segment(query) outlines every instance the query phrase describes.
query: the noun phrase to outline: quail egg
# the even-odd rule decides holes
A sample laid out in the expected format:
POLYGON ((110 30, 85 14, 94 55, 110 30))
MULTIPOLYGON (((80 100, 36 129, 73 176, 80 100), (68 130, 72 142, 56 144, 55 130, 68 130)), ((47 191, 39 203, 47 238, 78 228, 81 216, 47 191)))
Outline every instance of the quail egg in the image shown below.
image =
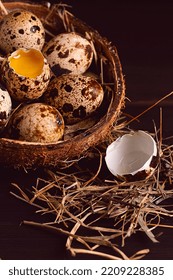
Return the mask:
POLYGON ((10 138, 15 139, 32 142, 51 143, 59 141, 62 137, 64 133, 64 122, 62 116, 57 109, 49 105, 41 103, 32 103, 23 106, 14 112, 10 119, 8 127, 8 134, 10 138))
POLYGON ((0 24, 0 38, 2 38, 0 41, 0 49, 6 53, 6 54, 14 51, 19 48, 33 48, 41 50, 45 42, 45 31, 42 23, 38 17, 34 14, 31 12, 24 10, 19 9, 10 12, 6 15, 3 18, 0 24))
POLYGON ((56 36, 47 43, 43 49, 43 52, 48 61, 50 65, 51 69, 55 76, 58 76, 62 74, 66 74, 70 73, 77 74, 82 74, 88 69, 91 64, 93 57, 93 50, 90 42, 85 38, 78 34, 74 32, 68 33, 62 33, 56 36))
POLYGON ((4 128, 9 118, 12 108, 12 103, 11 98, 7 90, 1 85, 0 86, 0 131, 4 128))
POLYGON ((1 69, 2 80, 10 94, 15 100, 22 101, 30 100, 39 98, 45 90, 49 82, 50 78, 50 69, 48 64, 42 53, 38 50, 34 49, 24 49, 22 48, 15 51, 4 59, 1 69))
POLYGON ((46 103, 56 107, 60 111, 63 116, 64 120, 66 124, 74 124, 90 115, 96 111, 100 106, 103 100, 104 94, 103 88, 99 82, 95 78, 87 76, 81 75, 65 74, 58 77, 56 77, 50 82, 48 87, 43 96, 44 100, 46 103))

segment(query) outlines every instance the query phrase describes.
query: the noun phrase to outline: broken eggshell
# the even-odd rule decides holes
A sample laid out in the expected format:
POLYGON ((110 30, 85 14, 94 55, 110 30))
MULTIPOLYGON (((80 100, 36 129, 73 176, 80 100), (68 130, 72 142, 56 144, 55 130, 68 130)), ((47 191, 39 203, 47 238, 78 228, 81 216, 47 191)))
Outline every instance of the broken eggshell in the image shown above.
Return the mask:
POLYGON ((15 51, 7 56, 3 61, 1 67, 1 79, 10 94, 12 98, 21 102, 26 101, 37 99, 41 96, 46 89, 50 80, 50 68, 48 63, 46 59, 43 55, 42 52, 36 49, 30 49, 20 48, 15 51))
POLYGON ((151 175, 153 170, 156 165, 156 161, 153 160, 157 158, 157 145, 155 141, 151 135, 141 130, 124 135, 118 138, 107 147, 105 160, 107 167, 111 173, 115 176, 125 178, 128 180, 139 179, 137 180, 144 179, 151 175))

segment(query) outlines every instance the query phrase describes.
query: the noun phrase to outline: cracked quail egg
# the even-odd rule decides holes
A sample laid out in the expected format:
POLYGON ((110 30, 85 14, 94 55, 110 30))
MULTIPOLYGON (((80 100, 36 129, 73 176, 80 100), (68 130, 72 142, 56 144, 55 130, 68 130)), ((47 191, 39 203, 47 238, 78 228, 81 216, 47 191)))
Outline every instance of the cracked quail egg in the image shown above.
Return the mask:
POLYGON ((6 54, 14 51, 19 48, 33 48, 41 50, 45 42, 45 31, 41 21, 40 20, 36 15, 31 12, 24 10, 19 9, 10 12, 6 15, 5 15, 1 21, 0 26, 0 38, 4 38, 0 40, 0 49, 6 53, 6 54))
POLYGON ((133 131, 122 136, 118 138, 107 147, 105 161, 108 168, 111 173, 116 176, 129 180, 133 180, 138 179, 138 180, 145 179, 151 175, 152 175, 158 161, 157 154, 158 154, 156 141, 154 139, 150 134, 141 130, 133 131))
POLYGON ((2 80, 10 94, 15 100, 23 101, 35 99, 39 98, 43 93, 47 87, 50 79, 50 69, 47 61, 39 50, 33 49, 27 49, 21 48, 9 55, 5 58, 2 64, 1 70, 2 80))
POLYGON ((60 76, 53 79, 49 84, 47 89, 43 95, 44 100, 46 103, 56 107, 60 111, 63 116, 64 120, 66 124, 73 124, 81 120, 95 112, 99 107, 103 101, 104 93, 103 89, 101 85, 95 78, 87 76, 81 75, 64 74, 60 76))
POLYGON ((62 116, 57 109, 49 105, 41 103, 32 103, 23 106, 14 112, 10 119, 8 129, 8 134, 10 138, 15 139, 32 142, 51 143, 59 141, 62 137, 64 133, 64 122, 62 116))
POLYGON ((4 128, 9 118, 12 108, 12 103, 11 98, 7 90, 1 85, 0 86, 0 131, 4 128))
POLYGON ((68 33, 62 33, 58 35, 52 39, 47 43, 43 49, 43 53, 47 59, 54 74, 56 76, 63 74, 73 73, 74 74, 82 74, 88 69, 91 64, 93 57, 93 51, 90 41, 78 34, 74 32, 70 32, 68 33))

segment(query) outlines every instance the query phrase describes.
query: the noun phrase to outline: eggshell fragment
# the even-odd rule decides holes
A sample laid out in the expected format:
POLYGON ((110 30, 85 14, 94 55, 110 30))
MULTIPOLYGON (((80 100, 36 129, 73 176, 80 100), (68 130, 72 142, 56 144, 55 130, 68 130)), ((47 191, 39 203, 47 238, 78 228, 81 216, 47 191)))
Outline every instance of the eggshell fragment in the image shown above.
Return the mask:
POLYGON ((10 12, 6 15, 3 18, 0 24, 0 49, 6 53, 6 54, 14 51, 19 48, 33 48, 41 50, 44 44, 45 40, 45 31, 41 21, 40 20, 36 15, 31 12, 25 10, 17 9, 15 10, 10 12))
POLYGON ((89 41, 85 38, 78 34, 74 32, 67 33, 63 33, 58 35, 51 39, 43 49, 43 53, 47 59, 49 63, 53 73, 57 76, 70 73, 75 74, 82 74, 88 69, 91 64, 93 57, 93 50, 91 45, 89 41))
POLYGON ((25 101, 39 98, 43 93, 47 87, 50 79, 50 69, 47 61, 39 50, 33 49, 27 49, 21 48, 10 54, 4 60, 2 64, 1 69, 2 79, 7 89, 12 97, 16 100, 21 101, 25 101))
POLYGON ((108 168, 111 173, 115 176, 122 176, 130 175, 134 176, 139 173, 144 171, 146 177, 151 173, 153 169, 151 165, 152 159, 157 156, 157 146, 155 141, 151 135, 141 130, 127 134, 124 135, 113 142, 107 147, 105 160, 108 168))
POLYGON ((8 127, 8 131, 7 133, 9 137, 14 139, 32 142, 51 143, 59 141, 62 137, 64 133, 64 122, 62 116, 56 108, 45 104, 39 103, 32 103, 24 106, 15 111, 10 119, 8 127))

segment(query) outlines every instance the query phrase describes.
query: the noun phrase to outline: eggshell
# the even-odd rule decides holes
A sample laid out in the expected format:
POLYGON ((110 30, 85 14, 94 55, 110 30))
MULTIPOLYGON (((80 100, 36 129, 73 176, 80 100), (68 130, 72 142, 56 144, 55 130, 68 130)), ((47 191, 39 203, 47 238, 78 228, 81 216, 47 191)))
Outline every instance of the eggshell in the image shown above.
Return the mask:
POLYGON ((46 89, 50 79, 50 69, 47 61, 39 50, 33 49, 19 49, 14 52, 6 57, 2 63, 1 72, 2 78, 1 78, 10 94, 14 99, 20 101, 24 101, 36 99, 40 97, 46 89))
POLYGON ((4 128, 9 118, 12 108, 12 103, 11 98, 7 90, 1 85, 0 86, 0 131, 4 128))
POLYGON ((54 78, 49 84, 47 89, 43 95, 44 100, 46 103, 56 107, 62 114, 66 124, 73 124, 89 116, 95 112, 99 107, 103 101, 104 93, 102 86, 98 82, 95 78, 82 75, 72 75, 64 74, 64 75, 54 78))
POLYGON ((143 179, 152 174, 153 169, 152 162, 153 158, 157 156, 157 146, 155 141, 151 135, 141 130, 126 134, 122 135, 124 136, 118 138, 107 147, 105 160, 107 166, 111 173, 115 176, 131 178, 131 179, 136 177, 143 179))
POLYGON ((45 42, 45 31, 42 23, 38 17, 34 14, 31 12, 24 10, 18 9, 8 13, 8 14, 4 16, 0 24, 0 49, 6 53, 6 54, 14 51, 19 48, 33 48, 41 50, 45 42))
POLYGON ((89 41, 85 38, 78 34, 74 32, 68 33, 63 33, 56 36, 47 43, 43 49, 43 52, 49 63, 53 73, 57 76, 70 73, 77 74, 82 74, 88 69, 91 64, 93 57, 93 50, 91 45, 89 41))
POLYGON ((51 143, 59 141, 62 137, 64 133, 64 122, 62 116, 57 109, 49 105, 44 104, 40 103, 32 103, 24 106, 15 111, 11 118, 10 118, 8 130, 8 134, 10 138, 26 141, 32 142, 51 143))

